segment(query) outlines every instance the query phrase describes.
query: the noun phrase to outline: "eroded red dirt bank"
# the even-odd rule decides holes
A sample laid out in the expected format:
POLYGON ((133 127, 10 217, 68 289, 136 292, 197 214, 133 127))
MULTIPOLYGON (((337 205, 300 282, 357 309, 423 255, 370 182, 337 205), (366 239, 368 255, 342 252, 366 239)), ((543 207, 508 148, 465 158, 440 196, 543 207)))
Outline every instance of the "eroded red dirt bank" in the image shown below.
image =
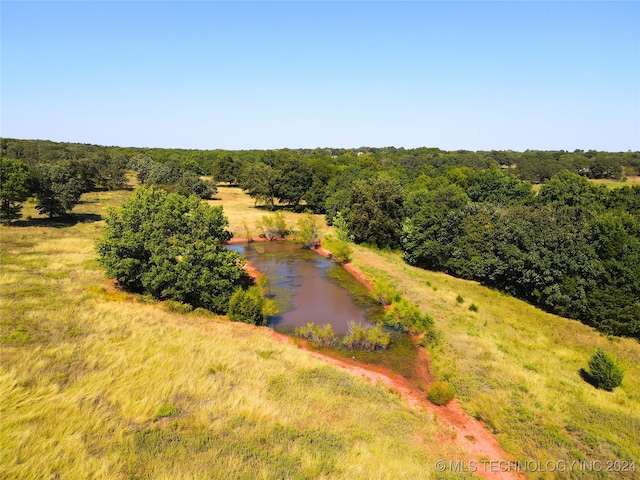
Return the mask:
MULTIPOLYGON (((433 379, 429 371, 430 362, 428 351, 417 345, 418 356, 414 366, 414 373, 410 379, 386 367, 368 364, 344 357, 338 354, 334 356, 316 351, 303 340, 295 340, 288 336, 269 329, 270 334, 281 343, 294 343, 314 357, 336 366, 353 375, 365 378, 375 384, 381 384, 398 392, 403 402, 411 408, 431 412, 447 433, 443 440, 450 441, 459 446, 467 455, 469 460, 474 460, 477 474, 487 479, 524 479, 524 475, 516 471, 501 471, 496 462, 513 460, 512 456, 503 450, 496 438, 481 421, 476 420, 465 412, 457 399, 453 399, 447 406, 436 406, 427 399, 426 390, 433 379)), ((372 285, 360 270, 350 263, 342 266, 367 288, 371 289, 372 285)), ((253 266, 248 263, 246 267, 247 272, 258 279, 261 273, 253 266)), ((331 252, 321 247, 315 252, 326 257, 331 257, 331 252)), ((238 239, 235 243, 242 243, 242 239, 238 239)), ((416 343, 419 339, 413 338, 416 343)))

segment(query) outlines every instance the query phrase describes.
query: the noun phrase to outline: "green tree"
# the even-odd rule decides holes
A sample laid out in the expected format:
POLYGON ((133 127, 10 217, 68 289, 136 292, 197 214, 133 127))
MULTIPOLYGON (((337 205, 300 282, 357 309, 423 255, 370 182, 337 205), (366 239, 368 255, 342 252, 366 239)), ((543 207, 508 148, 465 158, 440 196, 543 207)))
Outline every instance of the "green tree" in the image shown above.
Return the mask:
POLYGON ((223 246, 233 235, 225 228, 228 224, 221 207, 210 207, 195 196, 187 197, 152 187, 138 189, 119 211, 111 210, 107 215, 104 236, 96 243, 100 262, 105 268, 108 276, 116 279, 121 286, 133 292, 146 292, 159 299, 171 299, 220 313, 227 312, 229 300, 236 288, 248 284, 248 276, 242 268, 243 258, 236 254, 223 246))
POLYGON ((22 203, 29 197, 30 189, 29 171, 26 164, 19 160, 10 158, 2 158, 0 161, 0 220, 5 221, 10 221, 21 217, 22 203))
POLYGON ((41 164, 37 166, 36 175, 36 196, 38 200, 36 208, 40 213, 48 215, 50 217, 61 216, 67 214, 79 201, 83 191, 82 184, 74 173, 73 170, 62 164, 41 164))
POLYGON ((332 223, 335 229, 337 239, 341 241, 346 242, 350 241, 348 230, 348 224, 341 211, 338 211, 335 216, 332 223))
POLYGON ((281 174, 278 184, 277 195, 279 201, 297 209, 301 201, 311 187, 313 182, 313 177, 311 169, 301 157, 297 157, 289 160, 283 165, 279 167, 281 174))
POLYGON ((538 198, 539 202, 544 204, 556 206, 581 207, 597 207, 606 202, 608 196, 605 187, 594 185, 584 178, 574 173, 564 170, 552 177, 547 183, 543 185, 539 193, 538 198))
POLYGON ((611 391, 622 384, 624 373, 622 369, 612 357, 607 352, 602 349, 598 349, 590 359, 588 363, 589 369, 587 373, 588 380, 595 386, 604 390, 611 391))
POLYGON ((385 178, 375 178, 356 182, 351 191, 351 204, 347 219, 349 226, 349 232, 357 243, 365 243, 374 244, 380 248, 388 247, 395 248, 400 247, 400 236, 402 229, 402 221, 404 216, 403 205, 404 197, 402 188, 397 181, 385 178))
POLYGON ((222 154, 212 163, 211 170, 213 178, 216 182, 226 182, 230 185, 237 185, 240 179, 243 165, 242 162, 236 159, 231 154, 222 154))
POLYGON ((204 199, 211 199, 216 192, 217 194, 217 186, 212 181, 202 180, 196 173, 189 171, 183 173, 181 179, 176 184, 175 188, 177 193, 180 193, 187 196, 192 194, 204 199))
POLYGON ((258 162, 253 164, 248 164, 243 168, 240 185, 242 189, 246 191, 257 203, 261 202, 266 204, 273 211, 275 200, 278 194, 278 186, 280 179, 280 172, 274 168, 262 162, 258 162))
POLYGON ((317 220, 312 214, 308 213, 298 220, 298 225, 299 229, 296 235, 296 242, 306 248, 315 249, 320 245, 321 241, 319 227, 317 220))

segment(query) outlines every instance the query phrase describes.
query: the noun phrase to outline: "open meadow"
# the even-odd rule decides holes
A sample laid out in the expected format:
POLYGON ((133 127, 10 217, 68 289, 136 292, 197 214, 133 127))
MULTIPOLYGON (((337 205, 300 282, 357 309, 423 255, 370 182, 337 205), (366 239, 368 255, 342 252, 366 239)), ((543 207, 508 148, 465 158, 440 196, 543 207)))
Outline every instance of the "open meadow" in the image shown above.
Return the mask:
POLYGON ((603 185, 610 189, 619 188, 626 186, 632 187, 633 186, 640 185, 640 175, 627 174, 623 180, 605 179, 590 179, 590 181, 594 183, 599 185, 603 185))
MULTIPOLYGON (((470 474, 435 471, 437 459, 456 460, 465 458, 437 417, 425 410, 410 409, 389 389, 351 376, 289 344, 278 342, 266 329, 231 323, 220 317, 170 312, 164 304, 116 290, 97 265, 94 242, 104 227, 102 217, 109 206, 119 206, 130 191, 87 193, 66 222, 42 220, 29 203, 23 213, 32 217, 0 228, 2 260, 1 285, 2 315, 0 377, 2 393, 0 420, 0 478, 391 478, 467 478, 470 474)), ((640 345, 634 340, 606 337, 579 323, 539 311, 528 304, 472 282, 407 266, 397 253, 354 246, 354 265, 371 278, 380 278, 402 290, 405 296, 435 317, 437 336, 428 346, 434 375, 453 384, 464 410, 487 424, 505 450, 522 462, 543 462, 543 467, 526 475, 530 478, 636 478, 639 474, 620 471, 623 464, 610 462, 640 459, 640 345), (626 372, 623 385, 612 393, 598 390, 583 381, 579 373, 597 346, 602 346, 619 360, 626 372), (544 471, 544 462, 585 461, 586 468, 563 472, 544 471), (601 471, 589 470, 588 465, 602 465, 601 471)), ((255 221, 269 212, 258 207, 238 189, 222 187, 212 204, 223 204, 233 232, 241 237, 245 220, 256 236, 255 221)), ((286 220, 293 225, 300 215, 285 211, 286 220)))
MULTIPOLYGON (((95 262, 94 240, 103 230, 106 208, 121 204, 130 191, 87 193, 66 223, 40 219, 30 203, 22 213, 33 218, 0 228, 2 247, 0 360, 0 477, 15 479, 58 478, 80 479, 97 478, 175 479, 186 478, 249 479, 296 478, 440 478, 433 468, 437 459, 458 460, 464 458, 454 443, 441 440, 449 435, 430 412, 413 410, 402 404, 395 392, 354 377, 270 336, 269 329, 231 323, 220 317, 172 313, 162 304, 117 291, 95 262)), ((468 478, 463 472, 446 478, 468 478)))
MULTIPOLYGON (((437 340, 428 345, 434 377, 452 382, 463 406, 468 413, 484 422, 495 433, 503 448, 522 462, 586 462, 582 472, 532 471, 531 478, 632 478, 634 473, 623 468, 626 462, 636 461, 635 474, 640 477, 640 365, 640 346, 636 340, 607 336, 579 322, 543 312, 525 302, 473 282, 413 267, 402 261, 401 254, 354 245, 354 265, 369 278, 380 279, 401 290, 406 297, 434 316, 436 322, 437 340), (582 379, 580 373, 597 347, 602 347, 618 359, 625 371, 623 386, 611 392, 596 389, 582 379), (478 307, 477 311, 468 310, 473 303, 478 307), (605 471, 597 472, 600 463, 605 471)), ((241 218, 254 215, 253 201, 239 191, 221 188, 219 194, 233 224, 241 218)), ((287 219, 294 221, 294 213, 287 219)))

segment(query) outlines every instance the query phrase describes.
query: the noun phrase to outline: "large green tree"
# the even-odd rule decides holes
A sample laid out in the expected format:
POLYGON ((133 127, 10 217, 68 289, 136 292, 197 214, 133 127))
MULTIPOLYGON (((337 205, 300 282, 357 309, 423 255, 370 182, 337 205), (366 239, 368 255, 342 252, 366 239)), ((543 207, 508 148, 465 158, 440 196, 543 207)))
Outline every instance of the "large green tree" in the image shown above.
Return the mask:
POLYGON ((37 166, 36 175, 36 195, 38 202, 36 209, 41 213, 52 217, 66 215, 79 202, 83 189, 82 183, 77 176, 72 166, 64 164, 41 164, 37 166))
POLYGON ((247 164, 243 169, 241 183, 241 188, 247 192, 251 197, 255 199, 256 203, 261 202, 266 204, 269 208, 273 209, 281 178, 281 172, 265 163, 261 162, 257 162, 252 164, 247 164))
POLYGON ((105 267, 107 274, 128 290, 141 293, 146 292, 159 299, 172 299, 220 313, 227 312, 230 297, 237 288, 247 284, 248 278, 242 267, 242 258, 236 253, 223 247, 232 235, 226 228, 228 224, 221 207, 210 207, 195 196, 185 196, 150 187, 138 189, 119 211, 111 210, 107 216, 104 236, 97 243, 100 263, 105 267))
POLYGON ((20 160, 9 158, 2 158, 0 161, 0 220, 5 221, 10 221, 21 217, 22 204, 27 198, 29 194, 29 171, 27 165, 20 160))
POLYGON ((347 219, 350 233, 356 242, 374 244, 381 248, 387 247, 396 248, 400 246, 400 236, 402 228, 404 195, 402 188, 398 182, 391 179, 381 177, 358 181, 354 184, 351 193, 351 204, 347 219))

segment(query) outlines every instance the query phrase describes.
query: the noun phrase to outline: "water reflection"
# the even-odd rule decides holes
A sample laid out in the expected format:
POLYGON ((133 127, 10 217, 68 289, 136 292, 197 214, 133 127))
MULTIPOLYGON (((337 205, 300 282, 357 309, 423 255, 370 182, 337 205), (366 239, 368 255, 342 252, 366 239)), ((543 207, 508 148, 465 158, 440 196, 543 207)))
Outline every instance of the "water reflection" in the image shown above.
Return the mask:
POLYGON ((333 262, 309 250, 305 250, 290 242, 261 242, 259 243, 229 245, 228 248, 235 250, 250 260, 256 268, 269 278, 270 286, 266 289, 278 303, 281 313, 270 321, 270 326, 284 330, 306 325, 309 321, 319 325, 331 324, 336 334, 347 334, 350 322, 360 323, 366 326, 371 326, 367 319, 373 308, 373 303, 363 294, 355 296, 341 284, 356 292, 364 288, 339 266, 333 262))

